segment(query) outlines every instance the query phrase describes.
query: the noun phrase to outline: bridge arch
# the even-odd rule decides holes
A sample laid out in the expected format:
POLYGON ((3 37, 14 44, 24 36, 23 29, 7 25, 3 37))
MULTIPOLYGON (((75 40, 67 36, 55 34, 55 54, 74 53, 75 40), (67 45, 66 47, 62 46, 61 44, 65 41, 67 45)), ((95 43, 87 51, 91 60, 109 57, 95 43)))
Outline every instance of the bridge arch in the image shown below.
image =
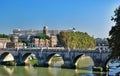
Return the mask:
POLYGON ((52 63, 52 57, 56 56, 54 57, 60 57, 62 59, 63 63, 60 65, 64 64, 64 60, 62 55, 56 53, 52 53, 48 55, 46 59, 46 62, 48 66, 52 63))
POLYGON ((94 61, 91 56, 84 54, 79 54, 81 55, 77 55, 74 59, 73 62, 76 68, 77 68, 78 63, 80 58, 85 57, 83 56, 90 58, 90 60, 91 60, 93 65, 94 65, 94 61))
POLYGON ((78 55, 74 58, 73 63, 75 64, 79 58, 83 55, 85 54, 81 54, 79 55, 78 55))
POLYGON ((33 53, 25 53, 22 57, 22 61, 24 61, 33 53))
POLYGON ((106 60, 104 65, 103 65, 106 69, 104 70, 108 70, 109 68, 109 67, 108 63, 112 60, 111 57, 108 57, 106 60))
POLYGON ((14 61, 14 55, 13 54, 8 52, 5 52, 0 55, 1 62, 12 61, 14 61))
POLYGON ((28 61, 33 59, 37 59, 36 55, 32 53, 26 53, 22 56, 22 60, 24 64, 31 64, 29 63, 28 62, 28 61))
POLYGON ((49 61, 51 58, 52 57, 57 53, 51 53, 53 54, 49 54, 47 57, 47 60, 45 61, 49 61))

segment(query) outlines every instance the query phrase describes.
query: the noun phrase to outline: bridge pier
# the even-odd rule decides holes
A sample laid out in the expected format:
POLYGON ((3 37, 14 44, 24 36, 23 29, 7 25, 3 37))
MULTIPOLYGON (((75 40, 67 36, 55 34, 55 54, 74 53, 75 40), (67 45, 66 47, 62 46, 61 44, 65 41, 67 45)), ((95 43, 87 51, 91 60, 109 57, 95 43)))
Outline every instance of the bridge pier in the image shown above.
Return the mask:
POLYGON ((18 52, 18 55, 13 58, 15 58, 14 61, 15 59, 15 64, 18 66, 24 66, 25 64, 23 60, 22 59, 22 53, 18 52))
POLYGON ((66 63, 64 63, 61 67, 63 68, 74 69, 77 67, 75 65, 68 62, 66 63))
POLYGON ((46 64, 46 55, 43 54, 39 56, 38 61, 38 66, 43 67, 48 67, 49 66, 47 62, 46 64))
POLYGON ((94 60, 94 66, 93 70, 96 71, 107 72, 108 71, 108 67, 107 69, 105 62, 107 61, 105 60, 101 58, 102 59, 98 59, 94 60))
POLYGON ((75 69, 76 67, 74 63, 72 61, 69 56, 65 56, 64 59, 64 64, 60 67, 64 68, 75 69))
POLYGON ((43 67, 48 67, 49 66, 44 60, 40 60, 38 64, 38 66, 43 67))

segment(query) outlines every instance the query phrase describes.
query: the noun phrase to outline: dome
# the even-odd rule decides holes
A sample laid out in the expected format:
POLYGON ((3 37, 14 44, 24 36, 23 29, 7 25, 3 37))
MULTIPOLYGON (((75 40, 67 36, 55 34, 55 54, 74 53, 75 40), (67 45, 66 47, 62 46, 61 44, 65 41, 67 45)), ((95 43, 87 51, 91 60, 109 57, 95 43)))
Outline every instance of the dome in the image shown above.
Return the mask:
POLYGON ((44 29, 48 29, 48 26, 44 26, 44 29))

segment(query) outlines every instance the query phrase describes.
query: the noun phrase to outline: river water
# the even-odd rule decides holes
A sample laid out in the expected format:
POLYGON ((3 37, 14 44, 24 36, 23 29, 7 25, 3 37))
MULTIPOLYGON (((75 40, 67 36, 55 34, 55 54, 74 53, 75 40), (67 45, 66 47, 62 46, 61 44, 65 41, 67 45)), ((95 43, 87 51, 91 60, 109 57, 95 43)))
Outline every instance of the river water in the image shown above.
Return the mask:
MULTIPOLYGON (((61 61, 56 61, 56 58, 52 60, 55 60, 56 63, 53 65, 49 67, 33 67, 32 65, 26 66, 8 66, 0 65, 0 76, 115 76, 116 73, 120 72, 120 68, 118 68, 115 66, 120 64, 118 63, 114 63, 116 64, 109 63, 110 68, 109 71, 110 72, 96 72, 92 71, 92 67, 93 63, 90 58, 86 57, 81 57, 78 61, 77 68, 79 69, 64 69, 59 67, 61 66, 59 65, 61 61), (59 66, 57 66, 58 64, 59 66)), ((59 59, 57 58, 57 60, 61 60, 59 59)))
POLYGON ((114 71, 110 71, 109 73, 95 72, 93 72, 93 71, 89 69, 90 70, 86 69, 80 69, 76 70, 78 69, 72 70, 74 69, 68 69, 54 68, 50 67, 46 68, 40 67, 24 66, 0 66, 0 76, 115 76, 115 71, 120 71, 120 69, 116 70, 118 69, 115 70, 114 68, 114 71))
MULTIPOLYGON (((46 68, 40 67, 24 66, 0 66, 0 76, 110 76, 115 76, 115 68, 114 71, 110 71, 109 74, 109 75, 107 74, 109 73, 96 72, 91 71, 93 70, 87 69, 77 69, 79 70, 75 69, 76 70, 72 69, 65 69, 50 67, 46 68)), ((117 70, 116 68, 116 71, 120 71, 120 69, 117 70)))
POLYGON ((106 76, 106 74, 100 73, 93 73, 92 71, 83 69, 76 70, 68 69, 54 68, 49 67, 47 68, 38 67, 26 66, 16 66, 18 67, 10 66, 0 66, 0 76, 106 76))
MULTIPOLYGON (((120 65, 120 63, 116 63, 118 62, 114 63, 109 63, 109 70, 108 74, 112 76, 116 76, 114 75, 119 72, 120 73, 120 68, 120 67, 116 67, 120 65)), ((119 76, 120 76, 120 75, 119 73, 119 76)))

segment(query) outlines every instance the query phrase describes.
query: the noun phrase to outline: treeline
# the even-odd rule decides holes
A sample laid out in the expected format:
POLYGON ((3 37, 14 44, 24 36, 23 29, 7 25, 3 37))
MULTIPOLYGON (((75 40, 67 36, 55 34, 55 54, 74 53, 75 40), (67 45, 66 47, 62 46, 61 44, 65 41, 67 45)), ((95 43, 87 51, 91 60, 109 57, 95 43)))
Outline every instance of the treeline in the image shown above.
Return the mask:
POLYGON ((58 44, 65 47, 65 48, 76 49, 89 49, 92 48, 90 49, 95 48, 96 43, 95 45, 95 39, 87 34, 88 33, 78 32, 60 32, 57 36, 58 40, 58 44))
POLYGON ((0 34, 0 38, 9 38, 9 36, 5 34, 0 34))

